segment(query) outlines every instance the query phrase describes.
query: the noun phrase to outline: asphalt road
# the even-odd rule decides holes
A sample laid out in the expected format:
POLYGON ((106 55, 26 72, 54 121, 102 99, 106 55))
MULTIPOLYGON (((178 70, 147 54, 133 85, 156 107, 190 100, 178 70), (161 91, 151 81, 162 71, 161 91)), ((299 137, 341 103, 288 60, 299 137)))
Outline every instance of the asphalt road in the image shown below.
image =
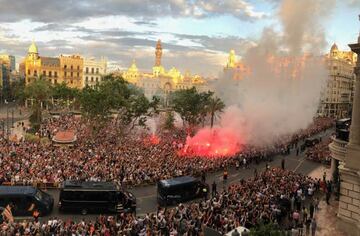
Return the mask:
MULTIPOLYGON (((314 170, 321 166, 321 164, 306 160, 304 152, 296 156, 296 150, 292 150, 290 154, 285 156, 281 155, 277 155, 269 165, 272 167, 281 167, 281 160, 285 158, 285 168, 295 171, 302 174, 307 175, 314 170)), ((155 212, 157 207, 156 196, 156 185, 151 185, 147 186, 135 187, 128 190, 137 197, 137 215, 143 215, 150 212, 155 212)), ((228 176, 227 185, 238 182, 242 179, 246 179, 253 176, 255 167, 260 174, 266 167, 266 162, 262 162, 257 165, 253 164, 249 165, 248 169, 241 168, 237 171, 234 166, 228 170, 228 176)), ((98 214, 89 215, 71 214, 60 213, 57 208, 59 195, 59 190, 48 190, 46 191, 54 197, 54 208, 51 215, 41 218, 45 220, 53 217, 57 217, 63 219, 68 219, 70 216, 72 220, 79 220, 83 219, 88 220, 96 218, 98 214)), ((221 171, 207 174, 206 181, 211 186, 214 180, 217 184, 217 189, 220 190, 223 188, 223 172, 221 171)), ((330 136, 335 131, 332 129, 325 131, 312 137, 322 137, 323 139, 330 136)))

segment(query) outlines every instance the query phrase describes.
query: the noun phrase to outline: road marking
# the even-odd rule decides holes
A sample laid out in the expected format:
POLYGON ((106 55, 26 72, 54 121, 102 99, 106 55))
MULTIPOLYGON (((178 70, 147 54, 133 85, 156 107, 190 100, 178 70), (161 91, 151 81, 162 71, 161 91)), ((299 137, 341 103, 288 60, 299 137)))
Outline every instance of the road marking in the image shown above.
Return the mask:
POLYGON ((152 194, 152 195, 143 196, 141 197, 137 197, 137 199, 143 199, 148 198, 152 198, 158 196, 156 194, 152 194))
POLYGON ((294 170, 295 173, 297 170, 302 164, 306 159, 307 158, 303 158, 303 159, 299 161, 299 163, 294 170))

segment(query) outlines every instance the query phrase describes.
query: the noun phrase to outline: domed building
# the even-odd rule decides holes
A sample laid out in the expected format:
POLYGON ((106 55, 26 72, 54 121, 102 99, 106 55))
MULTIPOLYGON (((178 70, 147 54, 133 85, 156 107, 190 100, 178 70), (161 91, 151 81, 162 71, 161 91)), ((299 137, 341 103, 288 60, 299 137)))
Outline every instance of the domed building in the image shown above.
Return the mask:
POLYGON ((154 96, 157 96, 164 99, 166 104, 169 94, 173 91, 190 88, 194 86, 200 91, 205 91, 209 90, 206 82, 201 76, 195 75, 191 75, 187 70, 186 76, 182 75, 182 74, 176 67, 172 67, 168 72, 161 64, 162 54, 162 47, 161 42, 162 41, 158 40, 156 45, 155 54, 155 62, 151 72, 140 72, 138 69, 134 60, 130 67, 125 71, 121 73, 122 77, 127 81, 143 89, 145 96, 150 99, 154 96))
POLYGON ((54 84, 65 82, 69 87, 80 88, 82 87, 83 65, 83 58, 78 55, 71 55, 69 56, 61 55, 58 57, 50 57, 40 56, 38 48, 34 41, 33 41, 28 49, 27 55, 22 62, 19 67, 21 69, 20 74, 23 74, 25 77, 25 81, 26 85, 39 78, 45 79, 54 84))

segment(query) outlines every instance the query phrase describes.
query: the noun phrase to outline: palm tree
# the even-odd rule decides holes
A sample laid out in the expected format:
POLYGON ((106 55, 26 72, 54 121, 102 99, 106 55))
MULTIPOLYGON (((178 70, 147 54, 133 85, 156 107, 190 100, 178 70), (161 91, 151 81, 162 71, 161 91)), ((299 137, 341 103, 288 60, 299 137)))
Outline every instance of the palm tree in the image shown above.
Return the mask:
POLYGON ((216 97, 212 97, 209 99, 208 108, 208 113, 210 114, 211 122, 211 128, 213 127, 214 121, 217 114, 217 113, 221 113, 225 107, 225 105, 220 98, 216 97))

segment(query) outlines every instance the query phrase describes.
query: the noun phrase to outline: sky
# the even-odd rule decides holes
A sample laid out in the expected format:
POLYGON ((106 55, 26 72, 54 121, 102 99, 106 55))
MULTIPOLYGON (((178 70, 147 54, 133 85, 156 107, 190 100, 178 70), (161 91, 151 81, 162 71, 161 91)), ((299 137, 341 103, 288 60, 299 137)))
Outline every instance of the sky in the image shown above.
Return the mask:
MULTIPOLYGON (((154 64, 155 53, 154 48, 158 39, 162 40, 163 52, 162 64, 166 69, 170 69, 174 66, 183 72, 187 71, 207 77, 217 77, 225 64, 230 49, 234 49, 239 58, 251 47, 255 45, 265 28, 271 28, 282 34, 282 27, 279 17, 279 6, 282 0, 60 0, 0 0, 0 53, 7 53, 15 56, 18 64, 26 54, 29 46, 33 39, 38 47, 40 56, 57 56, 61 54, 80 54, 86 57, 107 57, 110 70, 128 68, 134 59, 141 71, 151 71, 154 64)), ((329 13, 321 22, 327 44, 321 51, 325 53, 335 41, 341 50, 348 50, 347 44, 356 41, 360 28, 358 17, 360 13, 360 0, 336 0, 335 4, 324 5, 329 13)))

